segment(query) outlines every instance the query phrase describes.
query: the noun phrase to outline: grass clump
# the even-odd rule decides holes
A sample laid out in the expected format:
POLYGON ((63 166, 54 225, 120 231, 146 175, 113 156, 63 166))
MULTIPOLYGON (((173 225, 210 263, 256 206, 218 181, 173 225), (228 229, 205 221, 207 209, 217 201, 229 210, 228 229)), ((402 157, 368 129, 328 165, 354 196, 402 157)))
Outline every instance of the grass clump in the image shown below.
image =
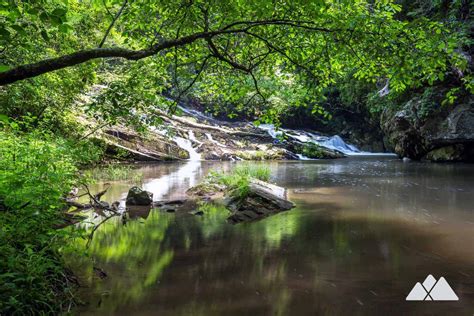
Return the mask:
POLYGON ((110 164, 104 167, 100 167, 91 169, 85 172, 85 175, 90 179, 98 181, 124 181, 126 180, 135 183, 141 183, 143 179, 143 172, 137 170, 131 166, 127 165, 110 164))
POLYGON ((266 166, 246 163, 242 163, 233 168, 230 173, 216 172, 211 172, 208 182, 212 183, 216 183, 222 185, 226 187, 226 191, 231 192, 231 196, 232 195, 239 198, 245 198, 248 194, 250 189, 249 186, 252 179, 257 179, 263 181, 269 181, 270 177, 270 169, 266 166))

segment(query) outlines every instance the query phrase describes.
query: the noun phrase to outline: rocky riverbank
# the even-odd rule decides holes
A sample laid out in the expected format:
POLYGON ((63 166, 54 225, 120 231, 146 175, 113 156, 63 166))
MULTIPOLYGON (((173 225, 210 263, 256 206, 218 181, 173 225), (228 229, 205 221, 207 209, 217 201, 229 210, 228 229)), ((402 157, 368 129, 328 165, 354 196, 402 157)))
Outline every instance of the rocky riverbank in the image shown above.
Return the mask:
POLYGON ((357 148, 344 142, 339 136, 332 137, 320 135, 313 131, 283 130, 276 131, 272 125, 264 125, 258 127, 246 122, 230 123, 214 119, 194 110, 181 108, 180 115, 168 115, 163 113, 162 117, 164 122, 161 126, 153 127, 145 134, 140 134, 128 128, 118 125, 103 130, 98 137, 107 143, 109 154, 114 155, 121 154, 133 160, 150 161, 175 160, 257 160, 287 160, 310 159, 329 159, 345 157, 347 153, 358 152, 357 148))

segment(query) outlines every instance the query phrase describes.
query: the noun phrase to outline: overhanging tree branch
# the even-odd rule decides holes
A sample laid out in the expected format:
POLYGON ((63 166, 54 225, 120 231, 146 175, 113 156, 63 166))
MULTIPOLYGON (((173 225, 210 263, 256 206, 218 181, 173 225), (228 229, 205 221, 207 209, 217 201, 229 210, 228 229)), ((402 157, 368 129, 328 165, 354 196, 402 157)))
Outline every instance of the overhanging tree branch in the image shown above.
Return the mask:
MULTIPOLYGON (((10 70, 0 73, 0 86, 9 84, 57 70, 62 69, 100 58, 123 58, 129 60, 137 60, 152 56, 164 50, 189 44, 201 39, 211 39, 217 35, 245 33, 256 27, 272 25, 279 26, 287 26, 315 31, 330 32, 334 32, 338 30, 325 28, 313 25, 306 21, 276 20, 263 20, 261 21, 247 21, 235 22, 219 30, 200 32, 170 40, 165 40, 156 44, 149 48, 138 50, 134 50, 123 48, 99 48, 83 50, 59 57, 44 60, 34 63, 18 66, 10 70), (243 26, 240 28, 233 28, 236 26, 243 26)), ((231 61, 231 65, 236 68, 244 71, 249 72, 248 68, 231 61)), ((223 61, 230 62, 225 56, 223 61)), ((222 61, 222 54, 217 54, 222 61)))

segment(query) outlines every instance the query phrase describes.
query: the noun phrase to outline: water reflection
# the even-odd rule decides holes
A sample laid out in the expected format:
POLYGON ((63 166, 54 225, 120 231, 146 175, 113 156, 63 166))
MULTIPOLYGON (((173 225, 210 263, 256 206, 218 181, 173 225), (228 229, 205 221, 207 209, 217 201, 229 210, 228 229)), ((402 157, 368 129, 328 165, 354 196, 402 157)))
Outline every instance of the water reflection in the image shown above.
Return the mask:
MULTIPOLYGON (((95 263, 109 274, 101 281, 89 273, 90 288, 84 290, 83 297, 90 304, 78 311, 82 314, 121 315, 232 315, 255 314, 295 315, 318 314, 322 315, 439 314, 466 314, 474 309, 474 263, 473 167, 468 165, 405 164, 397 160, 372 158, 303 163, 299 162, 271 162, 273 181, 290 188, 290 199, 297 203, 297 208, 254 223, 231 225, 226 223, 227 212, 217 206, 209 208, 202 218, 178 213, 134 212, 124 226, 119 218, 108 222, 96 232, 91 248, 95 263), (447 278, 461 300, 432 305, 405 302, 404 298, 416 281, 423 280, 429 273, 447 278)), ((186 189, 213 168, 231 168, 234 164, 195 162, 188 164, 169 164, 143 167, 145 187, 155 193, 155 199, 182 197, 186 189)), ((111 200, 123 198, 129 186, 121 192, 114 191, 107 197, 111 200)))
POLYGON ((98 309, 108 313, 119 311, 121 304, 132 304, 138 302, 146 293, 146 289, 156 283, 163 271, 171 262, 173 258, 173 250, 163 244, 166 232, 171 222, 170 218, 158 212, 151 212, 146 221, 142 219, 130 221, 123 225, 120 217, 115 217, 103 224, 95 233, 89 248, 90 253, 95 260, 81 270, 86 274, 81 276, 94 288, 93 293, 88 289, 82 289, 84 298, 94 303, 98 309), (107 277, 101 281, 95 280, 93 266, 105 270, 107 277))

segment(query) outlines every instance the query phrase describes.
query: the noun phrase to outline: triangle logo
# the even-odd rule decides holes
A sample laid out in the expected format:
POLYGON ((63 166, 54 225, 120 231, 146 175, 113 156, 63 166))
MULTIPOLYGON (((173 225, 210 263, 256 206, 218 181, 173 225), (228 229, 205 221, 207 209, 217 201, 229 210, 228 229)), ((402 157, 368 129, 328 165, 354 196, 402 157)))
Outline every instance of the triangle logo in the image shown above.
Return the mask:
POLYGON ((424 288, 421 284, 422 283, 417 282, 406 298, 407 301, 423 301, 428 295, 428 294, 424 288))
POLYGON ((417 282, 410 292, 406 298, 406 301, 458 301, 459 299, 455 292, 453 290, 444 277, 442 277, 437 281, 430 273, 423 282, 424 283, 417 282))
POLYGON ((441 277, 433 288, 430 292, 429 294, 432 298, 433 300, 442 301, 455 301, 459 300, 458 296, 456 294, 450 286, 444 277, 441 277))

